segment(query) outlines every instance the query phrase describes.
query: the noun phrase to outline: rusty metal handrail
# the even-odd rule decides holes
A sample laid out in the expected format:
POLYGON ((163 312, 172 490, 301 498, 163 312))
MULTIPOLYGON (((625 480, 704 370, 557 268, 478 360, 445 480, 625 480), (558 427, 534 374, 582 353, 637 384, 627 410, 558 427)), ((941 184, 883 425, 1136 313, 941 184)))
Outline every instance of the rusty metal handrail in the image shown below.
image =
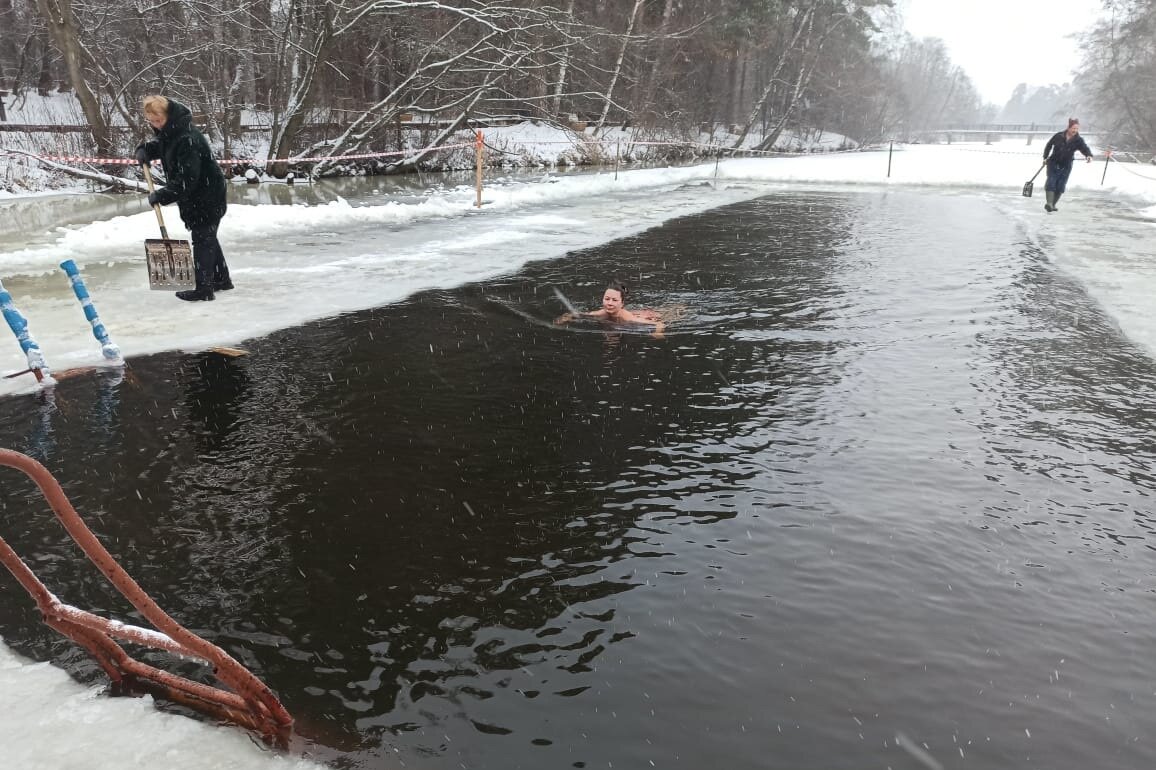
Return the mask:
POLYGON ((34 481, 72 539, 115 588, 158 630, 152 630, 110 620, 62 603, 38 579, 17 553, 0 536, 0 560, 34 599, 45 623, 89 651, 116 685, 144 689, 223 720, 233 722, 261 734, 270 743, 286 746, 294 721, 270 688, 222 649, 191 632, 165 613, 114 559, 79 516, 55 478, 41 463, 19 452, 0 448, 0 464, 22 471, 34 481), (118 643, 118 639, 198 660, 212 667, 214 675, 229 690, 192 681, 133 659, 118 643))

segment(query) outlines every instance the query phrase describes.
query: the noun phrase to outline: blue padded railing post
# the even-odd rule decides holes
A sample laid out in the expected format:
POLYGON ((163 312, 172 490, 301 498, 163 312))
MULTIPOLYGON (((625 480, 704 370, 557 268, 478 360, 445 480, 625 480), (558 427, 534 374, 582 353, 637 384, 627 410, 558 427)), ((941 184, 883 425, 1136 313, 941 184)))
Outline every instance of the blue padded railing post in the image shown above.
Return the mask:
POLYGON ((28 368, 42 384, 54 384, 51 373, 38 344, 32 339, 29 333, 27 321, 15 306, 11 296, 0 281, 0 310, 19 343, 27 358, 28 368))
POLYGON ((118 363, 123 363, 119 347, 113 343, 104 325, 102 324, 75 262, 70 259, 59 264, 69 277, 74 293, 81 304, 86 318, 90 323, 95 337, 101 345, 102 353, 105 359, 118 363))

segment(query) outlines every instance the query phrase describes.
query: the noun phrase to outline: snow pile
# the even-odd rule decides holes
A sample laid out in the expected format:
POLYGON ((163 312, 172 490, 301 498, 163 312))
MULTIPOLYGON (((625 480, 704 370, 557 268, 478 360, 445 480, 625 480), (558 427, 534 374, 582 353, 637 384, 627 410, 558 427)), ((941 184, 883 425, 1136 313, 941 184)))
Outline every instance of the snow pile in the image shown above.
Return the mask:
POLYGON ((17 124, 50 125, 84 125, 86 121, 79 102, 72 92, 50 91, 43 94, 31 89, 26 89, 16 93, 9 93, 4 99, 4 112, 8 123, 17 124))
POLYGON ((46 663, 31 663, 20 658, 0 642, 0 714, 0 767, 16 769, 45 768, 99 770, 163 767, 167 770, 322 770, 323 766, 300 758, 278 755, 260 748, 242 730, 214 726, 182 716, 160 712, 155 708, 151 697, 110 699, 97 688, 88 688, 74 682, 65 672, 46 663), (44 740, 44 736, 56 736, 59 740, 44 740))

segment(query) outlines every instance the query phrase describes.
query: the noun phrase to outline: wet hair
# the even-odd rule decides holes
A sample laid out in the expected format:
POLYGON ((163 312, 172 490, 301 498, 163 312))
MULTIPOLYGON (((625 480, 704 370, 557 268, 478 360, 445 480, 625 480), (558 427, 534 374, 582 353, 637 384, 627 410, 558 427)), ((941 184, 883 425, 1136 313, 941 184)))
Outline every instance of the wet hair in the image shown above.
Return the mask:
POLYGON ((1079 125, 1079 119, 1071 116, 1068 120, 1068 128, 1070 128, 1074 125, 1079 125))
POLYGON ((605 290, 614 290, 619 292, 622 300, 623 305, 625 306, 628 294, 628 291, 624 284, 616 280, 612 280, 608 282, 605 290))
POLYGON ((155 94, 145 97, 142 102, 143 110, 147 115, 168 116, 169 100, 163 96, 155 94))

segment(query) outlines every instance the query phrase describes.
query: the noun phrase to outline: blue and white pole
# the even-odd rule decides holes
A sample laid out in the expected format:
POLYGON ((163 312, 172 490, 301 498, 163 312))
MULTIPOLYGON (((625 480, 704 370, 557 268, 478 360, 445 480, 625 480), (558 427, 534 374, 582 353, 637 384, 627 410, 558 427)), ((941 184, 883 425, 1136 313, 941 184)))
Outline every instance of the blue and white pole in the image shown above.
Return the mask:
POLYGON ((44 384, 55 384, 53 378, 38 344, 29 335, 27 321, 16 308, 10 295, 0 281, 0 310, 19 343, 26 356, 29 370, 36 376, 37 380, 44 384))
POLYGON ((70 259, 59 264, 69 277, 75 294, 82 306, 86 319, 90 322, 94 336, 101 344, 102 353, 105 359, 117 363, 123 363, 119 347, 113 343, 106 329, 100 320, 96 310, 77 267, 74 261, 70 259))

